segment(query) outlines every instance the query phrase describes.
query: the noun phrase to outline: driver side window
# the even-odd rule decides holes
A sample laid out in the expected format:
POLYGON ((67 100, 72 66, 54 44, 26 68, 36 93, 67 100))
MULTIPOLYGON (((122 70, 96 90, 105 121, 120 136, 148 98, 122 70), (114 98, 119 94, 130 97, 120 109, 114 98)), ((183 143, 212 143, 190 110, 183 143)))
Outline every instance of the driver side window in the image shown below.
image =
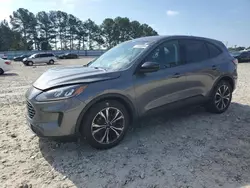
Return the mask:
POLYGON ((168 68, 177 66, 180 64, 179 53, 179 48, 178 41, 168 41, 170 42, 166 42, 160 45, 150 53, 148 57, 146 57, 145 61, 154 62, 155 62, 160 64, 160 68, 168 68))
POLYGON ((36 54, 35 57, 36 58, 40 58, 40 54, 36 54))

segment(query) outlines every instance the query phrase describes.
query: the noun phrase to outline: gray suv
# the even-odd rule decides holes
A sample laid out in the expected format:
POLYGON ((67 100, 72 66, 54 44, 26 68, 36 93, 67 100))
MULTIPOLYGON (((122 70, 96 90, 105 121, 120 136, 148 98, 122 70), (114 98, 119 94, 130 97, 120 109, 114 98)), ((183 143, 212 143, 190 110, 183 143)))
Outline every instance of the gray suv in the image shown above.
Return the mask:
POLYGON ((86 65, 55 68, 50 69, 38 78, 26 93, 27 105, 27 119, 32 130, 40 137, 63 137, 77 135, 85 137, 89 144, 95 148, 104 149, 110 148, 118 144, 123 138, 130 124, 137 118, 166 108, 194 104, 204 104, 208 111, 219 114, 225 112, 229 107, 233 92, 236 86, 237 74, 237 60, 232 57, 222 42, 216 40, 191 36, 154 36, 136 39, 124 42, 111 49, 98 58, 86 65))

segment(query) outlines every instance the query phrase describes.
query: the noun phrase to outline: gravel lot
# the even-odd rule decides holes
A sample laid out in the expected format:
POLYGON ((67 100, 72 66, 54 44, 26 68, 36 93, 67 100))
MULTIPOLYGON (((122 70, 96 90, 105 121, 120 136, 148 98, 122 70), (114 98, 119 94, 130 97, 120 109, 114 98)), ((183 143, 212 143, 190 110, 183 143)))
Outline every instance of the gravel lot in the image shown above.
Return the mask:
MULTIPOLYGON (((26 112, 24 94, 33 81, 51 66, 24 67, 21 63, 13 62, 13 71, 4 76, 0 76, 0 180, 0 187, 36 187, 40 188, 61 187, 72 187, 97 188, 101 187, 108 188, 118 187, 132 188, 191 187, 224 187, 229 188, 250 186, 250 75, 250 64, 239 64, 238 72, 239 74, 238 87, 234 94, 231 106, 226 113, 219 115, 210 114, 200 107, 194 107, 180 111, 163 113, 137 122, 130 130, 122 143, 113 149, 102 151, 95 150, 82 141, 68 142, 56 142, 38 138, 27 128, 25 117, 26 112)), ((59 61, 57 66, 86 63, 90 59, 59 61)))

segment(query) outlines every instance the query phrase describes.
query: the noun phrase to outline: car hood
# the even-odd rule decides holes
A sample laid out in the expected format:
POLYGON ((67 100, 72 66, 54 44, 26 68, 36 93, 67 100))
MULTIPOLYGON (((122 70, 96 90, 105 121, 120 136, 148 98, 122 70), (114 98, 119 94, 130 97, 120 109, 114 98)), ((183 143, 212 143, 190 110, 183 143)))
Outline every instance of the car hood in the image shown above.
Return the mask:
POLYGON ((86 83, 96 82, 105 80, 118 78, 120 76, 120 72, 113 72, 102 69, 89 67, 79 66, 65 66, 67 67, 54 68, 50 69, 41 75, 33 84, 34 87, 41 90, 46 90, 51 88, 66 85, 68 85, 86 83))

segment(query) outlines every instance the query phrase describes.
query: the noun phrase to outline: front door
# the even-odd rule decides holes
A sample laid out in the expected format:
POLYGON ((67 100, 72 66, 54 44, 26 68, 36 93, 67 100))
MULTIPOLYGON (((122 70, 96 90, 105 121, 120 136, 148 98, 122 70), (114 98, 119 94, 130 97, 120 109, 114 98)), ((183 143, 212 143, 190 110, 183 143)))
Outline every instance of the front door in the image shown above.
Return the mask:
POLYGON ((141 115, 149 111, 165 105, 171 103, 178 101, 182 99, 186 98, 185 89, 186 91, 186 75, 185 77, 186 69, 186 65, 181 64, 180 58, 179 47, 178 41, 173 41, 165 42, 157 47, 147 56, 143 62, 156 62, 160 64, 160 68, 157 72, 147 73, 136 73, 133 78, 136 97, 136 104, 139 114, 141 115))
POLYGON ((35 62, 33 63, 41 63, 42 59, 42 54, 37 54, 35 57, 35 62))

